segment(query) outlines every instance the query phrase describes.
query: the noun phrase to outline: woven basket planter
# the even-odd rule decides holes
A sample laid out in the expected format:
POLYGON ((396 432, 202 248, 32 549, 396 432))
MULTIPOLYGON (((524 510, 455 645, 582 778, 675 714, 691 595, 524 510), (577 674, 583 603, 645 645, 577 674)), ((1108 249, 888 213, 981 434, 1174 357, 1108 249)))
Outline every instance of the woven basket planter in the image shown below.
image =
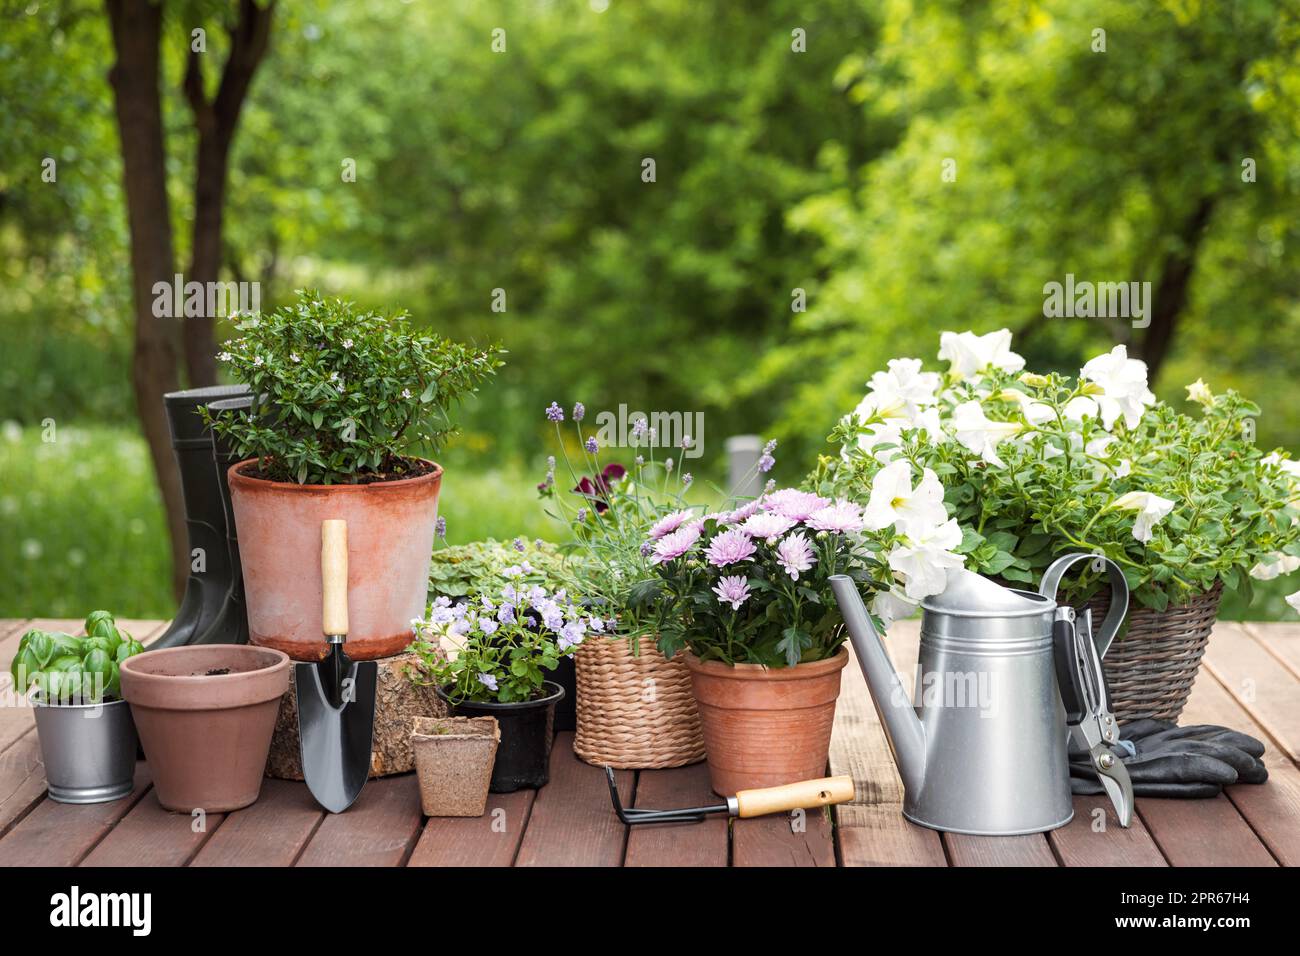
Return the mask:
POLYGON ((702 732, 688 668, 680 655, 668 661, 648 638, 640 641, 640 655, 633 655, 628 640, 603 638, 592 635, 576 651, 577 718, 574 751, 585 762, 622 769, 656 769, 682 766, 700 761, 705 755, 702 732))
MULTIPOLYGON (((1194 597, 1186 603, 1159 611, 1147 607, 1130 605, 1126 627, 1112 643, 1103 662, 1114 714, 1121 723, 1143 718, 1177 721, 1190 695, 1213 626, 1217 617, 1222 591, 1222 582, 1217 582, 1210 590, 1194 597)), ((1099 626, 1109 606, 1109 592, 1094 596, 1088 605, 1093 611, 1094 627, 1099 626)))

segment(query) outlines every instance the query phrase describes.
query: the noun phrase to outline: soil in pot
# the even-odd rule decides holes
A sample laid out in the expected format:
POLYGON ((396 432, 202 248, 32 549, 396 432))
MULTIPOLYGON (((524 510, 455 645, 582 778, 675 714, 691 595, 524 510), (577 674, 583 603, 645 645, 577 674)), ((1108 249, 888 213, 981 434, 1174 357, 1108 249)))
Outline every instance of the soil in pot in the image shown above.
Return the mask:
POLYGON ((565 694, 564 689, 552 681, 545 681, 544 696, 529 701, 510 703, 467 701, 456 702, 440 687, 437 694, 447 703, 452 715, 460 717, 495 717, 500 727, 500 741, 496 753, 490 789, 492 793, 506 793, 525 788, 540 788, 549 781, 549 758, 554 736, 555 707, 565 694))
POLYGON ((424 614, 442 468, 431 462, 415 459, 412 477, 335 485, 301 485, 266 480, 257 476, 255 459, 233 465, 227 472, 237 527, 252 644, 282 650, 296 660, 321 660, 329 650, 320 631, 321 577, 303 570, 321 550, 320 529, 323 519, 344 519, 348 523, 349 609, 348 656, 354 660, 380 659, 400 653, 412 640, 410 621, 424 614))
POLYGON ((702 726, 712 789, 721 796, 732 796, 739 790, 776 786, 825 776, 831 732, 842 670, 848 660, 848 650, 844 648, 827 660, 801 664, 793 668, 769 669, 753 664, 727 665, 716 661, 702 662, 692 654, 686 655, 702 726))
POLYGON ((133 791, 137 749, 137 735, 128 704, 123 699, 97 704, 71 705, 46 705, 35 695, 33 704, 44 769, 50 798, 61 803, 84 804, 114 801, 128 795, 133 791))
POLYGON ((418 778, 423 813, 430 817, 447 816, 479 817, 485 812, 495 758, 501 734, 495 717, 451 718, 415 717, 411 739, 418 778))
POLYGON ((208 812, 230 811, 252 804, 258 797, 281 695, 289 684, 289 656, 274 649, 235 645, 198 645, 151 651, 130 658, 121 665, 122 696, 129 702, 160 803, 169 810, 188 813, 200 808, 208 812))

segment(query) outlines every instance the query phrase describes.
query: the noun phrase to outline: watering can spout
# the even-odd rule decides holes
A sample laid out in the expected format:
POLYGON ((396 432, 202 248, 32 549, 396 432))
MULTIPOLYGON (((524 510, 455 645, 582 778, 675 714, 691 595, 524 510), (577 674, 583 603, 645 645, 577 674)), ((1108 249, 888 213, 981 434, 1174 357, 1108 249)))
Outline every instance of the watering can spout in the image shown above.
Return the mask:
POLYGON ((911 703, 910 695, 885 651, 882 641, 864 605, 854 580, 846 575, 832 575, 829 582, 840 609, 862 671, 870 688, 872 699, 888 735, 905 789, 914 794, 920 790, 925 774, 926 753, 925 734, 920 720, 911 703))

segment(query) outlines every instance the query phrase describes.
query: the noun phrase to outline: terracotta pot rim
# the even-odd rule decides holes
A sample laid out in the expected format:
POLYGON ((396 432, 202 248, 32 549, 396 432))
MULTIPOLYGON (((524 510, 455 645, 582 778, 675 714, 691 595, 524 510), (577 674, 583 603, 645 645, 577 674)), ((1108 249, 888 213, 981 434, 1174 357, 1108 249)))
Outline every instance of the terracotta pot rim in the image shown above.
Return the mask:
POLYGON ((376 488, 393 487, 407 487, 426 482, 439 482, 444 474, 444 468, 434 461, 417 457, 411 460, 420 461, 433 466, 434 470, 426 474, 407 478, 361 484, 299 484, 295 482, 280 482, 262 478, 257 478, 243 474, 238 470, 248 464, 257 461, 256 456, 237 462, 229 467, 227 474, 229 482, 233 484, 241 484, 250 488, 261 487, 287 490, 291 493, 295 491, 331 492, 340 491, 357 493, 376 488))
POLYGON ((845 644, 832 657, 817 661, 801 663, 792 667, 768 668, 761 664, 745 663, 729 665, 719 661, 702 661, 690 651, 684 651, 686 663, 691 670, 719 678, 751 681, 772 680, 788 680, 814 678, 843 669, 848 661, 848 648, 845 644))
POLYGON ((508 702, 464 700, 458 701, 448 696, 443 687, 435 687, 435 694, 445 702, 454 706, 462 704, 493 710, 507 711, 534 708, 557 703, 566 695, 563 687, 554 681, 547 680, 543 682, 543 687, 554 688, 554 692, 547 697, 523 701, 508 702))
POLYGON ((203 683, 229 682, 287 669, 292 659, 285 653, 273 648, 250 644, 246 645, 184 645, 150 651, 128 658, 120 665, 120 669, 127 671, 136 679, 156 682, 203 683), (226 674, 202 675, 172 675, 139 670, 131 664, 149 655, 170 656, 210 647, 241 654, 252 652, 270 655, 276 659, 266 665, 245 671, 238 671, 226 674))

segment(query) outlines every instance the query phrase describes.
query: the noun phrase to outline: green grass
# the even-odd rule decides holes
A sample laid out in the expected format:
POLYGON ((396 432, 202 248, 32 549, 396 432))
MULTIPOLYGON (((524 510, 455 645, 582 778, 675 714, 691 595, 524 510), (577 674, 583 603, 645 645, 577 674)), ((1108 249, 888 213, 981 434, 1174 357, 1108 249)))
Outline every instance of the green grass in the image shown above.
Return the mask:
MULTIPOLYGON (((125 617, 168 618, 176 607, 169 590, 168 550, 164 520, 144 441, 133 428, 104 425, 57 428, 52 442, 43 441, 42 429, 5 422, 0 431, 0 617, 79 617, 101 606, 125 617)), ((516 536, 564 541, 568 531, 546 515, 534 489, 541 472, 517 462, 485 463, 481 454, 452 448, 438 458, 446 469, 438 513, 448 520, 448 543, 456 544, 489 538, 508 540, 516 536)), ((1236 620, 1295 620, 1283 597, 1300 585, 1293 579, 1257 583, 1254 603, 1248 606, 1233 594, 1225 595, 1221 618, 1236 620)), ((702 487, 692 499, 709 497, 702 487)))

